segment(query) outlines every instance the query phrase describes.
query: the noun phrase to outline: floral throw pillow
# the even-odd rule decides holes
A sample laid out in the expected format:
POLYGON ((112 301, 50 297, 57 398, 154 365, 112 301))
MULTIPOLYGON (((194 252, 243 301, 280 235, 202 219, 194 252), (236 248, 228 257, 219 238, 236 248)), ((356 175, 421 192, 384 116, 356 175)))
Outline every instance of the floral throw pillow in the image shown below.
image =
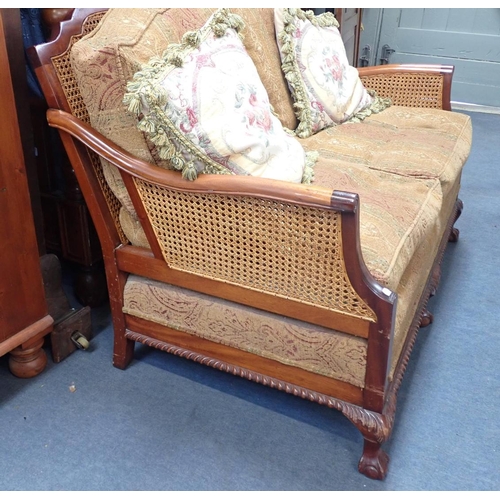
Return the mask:
POLYGON ((349 120, 359 120, 370 114, 381 110, 389 104, 388 100, 382 100, 365 89, 359 77, 357 69, 349 65, 343 41, 340 34, 337 21, 330 11, 317 16, 311 11, 304 11, 298 8, 275 8, 275 23, 276 35, 282 61, 282 67, 294 100, 294 104, 299 122, 296 132, 299 137, 307 137, 327 127, 343 123, 349 120))
POLYGON ((260 80, 254 64, 246 52, 240 36, 243 20, 228 9, 218 9, 200 30, 186 33, 180 44, 170 44, 161 58, 154 58, 128 83, 124 101, 130 111, 139 117, 138 126, 155 145, 161 158, 169 161, 173 168, 181 171, 184 178, 194 181, 200 173, 252 175, 293 182, 312 182, 312 167, 317 155, 306 153, 296 138, 284 129, 279 120, 273 113, 266 90, 260 80))

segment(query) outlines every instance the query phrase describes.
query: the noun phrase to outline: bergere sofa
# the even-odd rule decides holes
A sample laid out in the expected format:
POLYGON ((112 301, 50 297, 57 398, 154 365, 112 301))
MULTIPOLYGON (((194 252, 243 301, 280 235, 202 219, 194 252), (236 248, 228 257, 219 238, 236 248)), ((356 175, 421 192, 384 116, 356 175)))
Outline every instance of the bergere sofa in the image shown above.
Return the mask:
POLYGON ((75 9, 72 18, 62 23, 56 40, 33 48, 30 54, 49 107, 48 124, 58 129, 96 227, 104 256, 114 331, 113 365, 124 370, 133 358, 136 341, 322 404, 342 412, 361 432, 365 442, 358 470, 370 478, 384 479, 389 458, 381 448, 393 429, 397 394, 419 329, 432 321, 427 302, 436 291, 440 277, 440 265, 447 243, 459 238, 454 224, 463 207, 458 197, 462 169, 470 150, 472 133, 470 117, 450 110, 451 66, 387 65, 356 69, 347 65, 334 17, 293 9, 75 9))

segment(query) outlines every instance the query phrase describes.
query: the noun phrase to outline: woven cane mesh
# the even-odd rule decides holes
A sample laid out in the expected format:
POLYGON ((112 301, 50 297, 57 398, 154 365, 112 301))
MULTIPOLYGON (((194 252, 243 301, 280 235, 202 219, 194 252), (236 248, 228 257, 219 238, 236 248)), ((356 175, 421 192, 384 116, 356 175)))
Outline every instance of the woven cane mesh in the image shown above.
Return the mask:
POLYGON ((135 178, 136 185, 166 261, 171 268, 314 305, 369 320, 376 317, 354 290, 346 274, 342 253, 340 229, 341 220, 338 213, 256 198, 207 194, 180 193, 135 178))
MULTIPOLYGON (((95 29, 106 11, 102 11, 89 15, 82 25, 82 33, 78 35, 73 35, 66 51, 59 55, 51 58, 52 63, 67 101, 69 112, 79 119, 86 123, 90 123, 89 116, 74 76, 70 60, 71 47, 81 38, 95 29)), ((105 179, 101 162, 98 155, 89 150, 92 164, 113 219, 121 241, 126 244, 128 240, 121 227, 119 220, 119 213, 121 204, 112 191, 105 179)))
POLYGON ((443 76, 439 74, 423 73, 394 73, 360 77, 365 87, 376 91, 379 96, 391 98, 394 105, 413 107, 430 108, 442 108, 443 76))
POLYGON ((76 117, 85 122, 90 123, 88 113, 82 98, 76 81, 73 72, 70 60, 70 55, 73 45, 85 35, 92 32, 97 26, 105 13, 104 11, 89 15, 82 25, 82 33, 72 36, 65 52, 51 58, 52 63, 56 71, 61 87, 64 92, 69 107, 69 111, 76 117))
POLYGON ((121 242, 128 245, 129 241, 123 230, 119 219, 119 215, 122 205, 118 198, 114 195, 107 182, 104 175, 101 161, 99 156, 88 148, 89 155, 97 178, 102 191, 106 200, 107 205, 110 211, 121 242))

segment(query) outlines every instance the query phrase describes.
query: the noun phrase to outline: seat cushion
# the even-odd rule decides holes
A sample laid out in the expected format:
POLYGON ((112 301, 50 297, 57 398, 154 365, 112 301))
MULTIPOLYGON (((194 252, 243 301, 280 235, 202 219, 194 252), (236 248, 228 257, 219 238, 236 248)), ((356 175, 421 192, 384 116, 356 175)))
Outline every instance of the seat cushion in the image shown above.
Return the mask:
MULTIPOLYGON (((429 278, 428 271, 432 266, 436 258, 439 249, 435 242, 428 240, 417 248, 400 281, 397 290, 398 298, 395 321, 395 325, 392 349, 391 369, 388 377, 392 379, 405 342, 407 333, 414 319, 420 299, 429 278)), ((453 214, 456 200, 461 186, 458 178, 440 212, 439 219, 440 230, 439 235, 443 234, 453 214)))
POLYGON ((445 199, 459 175, 471 149, 472 129, 470 117, 464 114, 435 109, 411 108, 399 106, 392 106, 379 113, 369 116, 361 123, 348 123, 321 131, 310 138, 300 139, 305 149, 318 150, 321 156, 335 161, 347 162, 374 170, 415 178, 439 179, 445 199))
POLYGON ((358 387, 364 387, 367 341, 361 338, 262 311, 134 275, 130 275, 125 286, 123 311, 127 314, 151 321, 215 342, 242 350, 292 366, 350 383, 358 387))
POLYGON ((439 217, 443 200, 439 179, 421 179, 401 176, 379 171, 367 169, 366 167, 339 160, 320 158, 315 167, 315 179, 313 184, 358 194, 360 199, 360 239, 362 255, 369 271, 377 281, 391 290, 396 291, 401 278, 418 247, 427 241, 433 247, 439 246, 441 227, 439 217))

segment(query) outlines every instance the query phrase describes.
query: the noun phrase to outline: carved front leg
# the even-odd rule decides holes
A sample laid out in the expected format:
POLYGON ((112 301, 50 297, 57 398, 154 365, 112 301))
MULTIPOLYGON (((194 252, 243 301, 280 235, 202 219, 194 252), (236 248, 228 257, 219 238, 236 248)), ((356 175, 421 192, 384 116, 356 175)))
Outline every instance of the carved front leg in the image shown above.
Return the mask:
POLYGON ((388 468, 389 458, 386 452, 381 449, 382 445, 389 437, 391 432, 394 419, 394 405, 389 405, 388 409, 389 415, 384 415, 344 403, 341 409, 342 413, 358 428, 363 435, 364 439, 364 444, 363 453, 358 465, 359 472, 372 479, 383 480, 387 474, 388 468))
POLYGON ((359 462, 358 467, 359 471, 366 476, 372 479, 383 480, 387 474, 388 468, 389 458, 386 452, 381 449, 381 443, 371 441, 365 438, 364 445, 363 454, 359 462))
MULTIPOLYGON (((459 238, 459 231, 457 228, 453 227, 450 233, 448 240, 450 242, 457 242, 459 238)), ((459 198, 457 201, 456 208, 456 212, 454 224, 457 221, 461 214, 463 210, 463 203, 459 198)))

